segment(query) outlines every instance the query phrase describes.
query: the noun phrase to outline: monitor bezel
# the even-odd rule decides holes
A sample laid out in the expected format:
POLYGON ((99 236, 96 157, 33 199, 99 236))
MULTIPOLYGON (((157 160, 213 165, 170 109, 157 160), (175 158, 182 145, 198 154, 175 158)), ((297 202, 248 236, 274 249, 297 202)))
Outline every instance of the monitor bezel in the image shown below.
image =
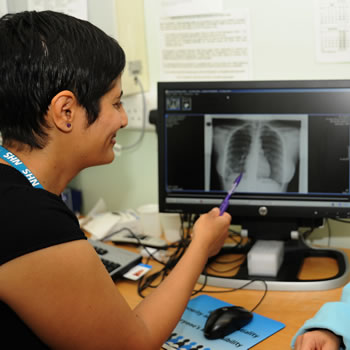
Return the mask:
MULTIPOLYGON (((220 201, 213 205, 212 203, 184 203, 180 205, 176 203, 166 203, 167 194, 165 187, 165 169, 164 162, 165 152, 164 147, 165 137, 164 133, 165 125, 163 115, 165 107, 164 91, 170 89, 235 89, 269 89, 328 88, 350 88, 350 80, 302 80, 274 81, 235 81, 185 82, 158 82, 158 112, 157 121, 158 143, 158 180, 159 208, 160 212, 172 212, 196 214, 200 214, 208 211, 214 206, 219 206, 220 201)), ((246 206, 245 205, 230 205, 227 211, 232 215, 233 223, 240 224, 245 221, 284 222, 298 222, 298 225, 304 225, 309 226, 315 223, 320 224, 324 218, 328 217, 335 218, 350 218, 350 208, 346 207, 312 207, 295 206, 261 205, 252 205, 246 206), (258 214, 264 210, 264 215, 258 214), (266 206, 266 211, 261 208, 266 206)))

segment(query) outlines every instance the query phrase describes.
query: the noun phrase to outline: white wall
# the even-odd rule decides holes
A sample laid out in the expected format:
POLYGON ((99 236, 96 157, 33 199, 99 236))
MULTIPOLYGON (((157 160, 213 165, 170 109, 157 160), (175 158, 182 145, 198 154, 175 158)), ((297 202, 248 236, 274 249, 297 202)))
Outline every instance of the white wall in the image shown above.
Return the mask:
MULTIPOLYGON (((251 22, 252 60, 252 79, 256 80, 317 79, 350 79, 350 63, 317 63, 316 56, 315 10, 313 0, 223 0, 224 9, 249 8, 251 22)), ((84 213, 88 211, 100 197, 104 198, 111 210, 135 208, 144 203, 156 202, 158 194, 157 185, 157 138, 154 131, 147 131, 141 147, 124 153, 110 165, 85 170, 72 182, 75 186, 82 189, 84 193, 84 213)), ((148 55, 149 89, 148 98, 148 109, 156 108, 156 91, 157 81, 161 78, 160 70, 159 21, 161 0, 144 0, 144 12, 145 28, 139 27, 132 37, 128 38, 130 45, 135 44, 145 35, 148 55)), ((332 221, 330 225, 332 234, 331 245, 338 246, 350 247, 350 226, 332 221)), ((108 11, 112 0, 99 1, 97 6, 93 6, 94 0, 89 0, 89 5, 93 10, 93 16, 98 21, 102 14, 108 11)), ((123 130, 118 133, 118 142, 125 145, 133 143, 138 137, 138 131, 132 130, 123 130)), ((9 10, 16 11, 26 9, 26 0, 8 0, 9 10)), ((328 226, 315 232, 316 242, 328 244, 328 226)), ((133 0, 127 2, 133 10, 133 0)), ((143 15, 138 8, 137 17, 143 15)), ((202 4, 206 2, 215 0, 202 0, 202 4)), ((113 31, 112 26, 108 31, 113 31)), ((135 97, 135 101, 140 100, 135 97)))
MULTIPOLYGON (((251 37, 253 52, 253 80, 319 79, 350 79, 350 63, 316 63, 316 41, 314 0, 263 0, 223 0, 225 10, 244 8, 249 8, 251 23, 251 37)), ((149 65, 151 85, 154 89, 160 77, 159 70, 160 62, 158 53, 160 49, 158 38, 159 32, 160 0, 144 0, 145 6, 146 34, 148 50, 151 55, 149 59, 149 65)), ((206 2, 213 0, 202 0, 206 2)))
MULTIPOLYGON (((252 49, 253 59, 252 64, 253 80, 287 80, 336 79, 350 79, 350 62, 342 63, 319 63, 316 59, 316 33, 314 0, 223 0, 224 9, 245 8, 250 9, 252 49)), ((160 0, 144 0, 145 8, 146 37, 149 55, 149 68, 151 92, 155 94, 157 81, 161 78, 159 67, 161 63, 159 59, 159 30, 160 0)), ((317 229, 310 237, 313 242, 333 246, 350 248, 350 225, 329 220, 329 224, 325 224, 323 228, 317 229), (330 231, 331 237, 330 242, 328 236, 330 231)), ((151 101, 151 105, 156 106, 156 101, 151 101)))

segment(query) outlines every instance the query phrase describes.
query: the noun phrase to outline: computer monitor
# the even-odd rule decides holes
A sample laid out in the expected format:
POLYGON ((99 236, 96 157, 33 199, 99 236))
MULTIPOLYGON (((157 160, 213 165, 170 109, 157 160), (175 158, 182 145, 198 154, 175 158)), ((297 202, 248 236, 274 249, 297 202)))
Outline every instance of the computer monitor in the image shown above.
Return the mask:
POLYGON ((316 81, 176 82, 158 82, 158 114, 157 125, 159 152, 159 207, 161 212, 195 213, 200 214, 220 205, 235 178, 242 172, 242 179, 236 191, 231 197, 227 211, 232 215, 232 223, 241 225, 243 232, 255 239, 291 240, 301 226, 312 227, 320 226, 325 218, 350 218, 350 169, 349 165, 350 125, 350 80, 320 80, 316 81))

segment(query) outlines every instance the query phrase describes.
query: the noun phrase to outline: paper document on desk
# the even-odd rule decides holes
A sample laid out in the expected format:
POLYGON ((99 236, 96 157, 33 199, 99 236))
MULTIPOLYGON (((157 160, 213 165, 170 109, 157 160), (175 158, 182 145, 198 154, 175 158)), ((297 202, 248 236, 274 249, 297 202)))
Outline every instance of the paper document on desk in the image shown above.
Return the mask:
POLYGON ((96 215, 81 227, 92 235, 92 239, 98 240, 102 240, 107 239, 113 240, 113 235, 114 233, 124 229, 128 229, 137 234, 141 233, 141 223, 139 218, 130 209, 129 211, 117 212, 107 212, 101 213, 96 215))
POLYGON ((203 329, 207 318, 210 312, 215 309, 225 306, 230 306, 232 305, 207 295, 202 295, 190 300, 184 313, 180 321, 173 332, 171 336, 165 344, 161 348, 166 350, 181 349, 225 350, 240 349, 242 350, 249 349, 285 327, 286 326, 282 323, 255 313, 251 322, 239 330, 229 335, 222 339, 213 340, 209 340, 204 337, 203 329))

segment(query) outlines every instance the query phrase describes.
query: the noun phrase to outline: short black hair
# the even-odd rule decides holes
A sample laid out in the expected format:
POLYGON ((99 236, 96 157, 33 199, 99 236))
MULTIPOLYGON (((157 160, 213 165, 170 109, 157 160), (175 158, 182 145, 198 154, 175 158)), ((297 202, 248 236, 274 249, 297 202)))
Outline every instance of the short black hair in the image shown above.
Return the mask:
POLYGON ((116 80, 121 74, 125 66, 125 53, 116 40, 106 34, 88 21, 81 20, 68 15, 51 11, 27 11, 13 14, 8 14, 0 18, 0 130, 5 144, 14 140, 34 148, 43 148, 47 141, 47 135, 44 130, 45 122, 45 117, 52 99, 59 91, 68 90, 74 93, 79 104, 87 110, 87 126, 92 124, 97 118, 100 110, 100 100, 113 86, 116 80))

